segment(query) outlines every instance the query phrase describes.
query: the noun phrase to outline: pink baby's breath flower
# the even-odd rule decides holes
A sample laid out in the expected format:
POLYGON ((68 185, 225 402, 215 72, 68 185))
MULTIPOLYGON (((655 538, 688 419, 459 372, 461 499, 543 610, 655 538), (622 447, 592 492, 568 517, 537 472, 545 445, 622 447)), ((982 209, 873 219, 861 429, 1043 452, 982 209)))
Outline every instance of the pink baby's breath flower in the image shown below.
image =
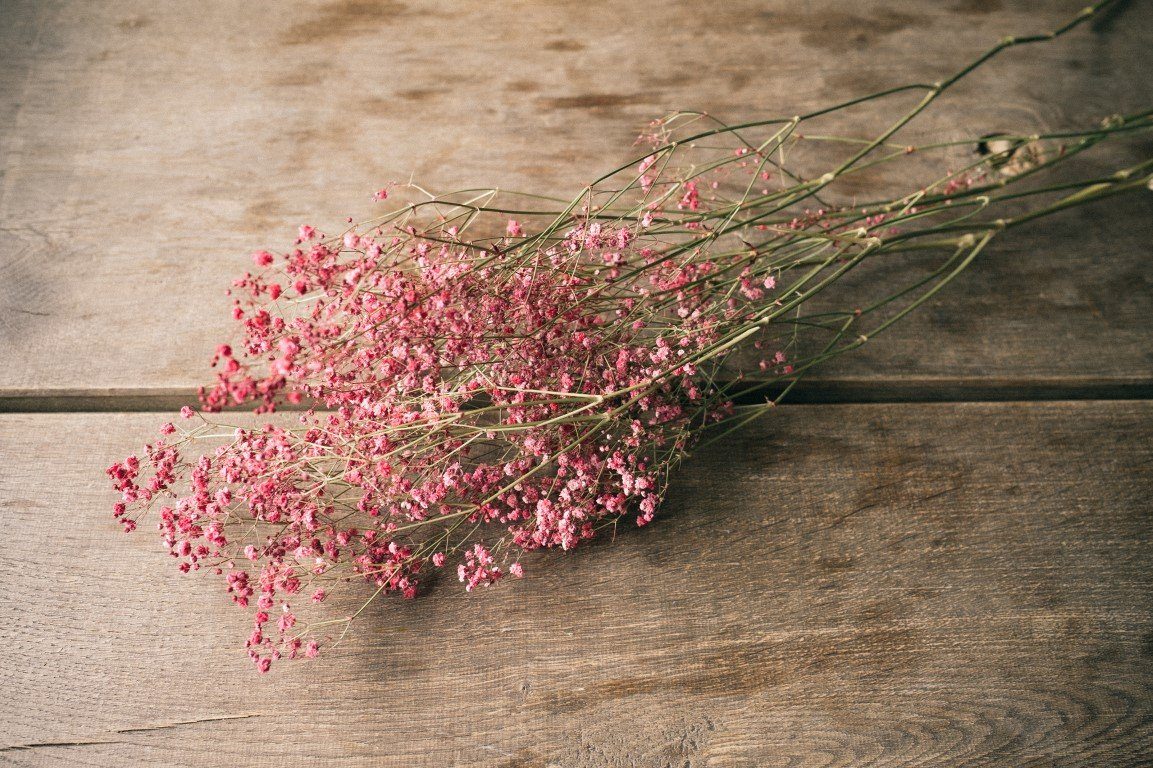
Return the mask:
MULTIPOLYGON (((354 576, 402 597, 416 597, 423 568, 446 566, 450 552, 398 534, 444 518, 505 527, 498 550, 570 549, 595 535, 598 522, 635 512, 638 525, 651 521, 664 485, 655 455, 676 455, 686 443, 679 433, 702 411, 709 419, 717 403, 703 396, 692 357, 719 340, 701 307, 711 262, 662 264, 634 288, 642 298, 651 291, 673 296, 670 311, 683 325, 674 333, 642 313, 616 324, 605 324, 600 308, 586 306, 591 280, 578 266, 593 268, 610 291, 623 270, 653 260, 633 228, 589 219, 559 233, 556 243, 529 250, 496 281, 489 267, 475 268, 472 247, 454 224, 426 238, 414 229, 401 235, 347 232, 338 243, 318 242, 288 254, 284 267, 296 294, 314 296, 304 313, 288 318, 267 302, 281 295, 279 287, 249 274, 235 283, 235 315, 244 332, 241 343, 218 345, 213 360, 218 383, 201 394, 207 412, 247 401, 262 410, 312 397, 329 411, 325 416, 306 411, 294 432, 278 426, 235 430, 231 442, 189 464, 175 448, 149 454, 152 479, 141 481, 141 463, 132 457, 109 471, 125 500, 118 520, 132 522, 127 506, 167 492, 183 465, 190 488, 159 511, 161 535, 183 571, 217 563, 234 603, 256 610, 247 648, 261 670, 282 656, 311 656, 286 600, 303 591, 313 607, 325 601, 330 585, 354 576), (571 392, 579 414, 620 413, 596 436, 573 445, 561 406, 536 393, 571 392), (477 427, 504 448, 490 459, 469 447, 477 427), (339 466, 344 494, 332 495, 329 475, 318 483, 307 476, 322 466, 339 466), (498 420, 483 426, 468 414, 478 396, 486 399, 498 420), (279 605, 282 615, 271 625, 268 613, 279 605), (642 392, 640 397, 613 396, 617 392, 642 392)), ((450 548, 463 556, 456 571, 467 592, 496 583, 507 574, 497 563, 497 549, 474 542, 450 548)), ((504 221, 508 238, 525 236, 520 221, 504 221)), ((697 206, 695 186, 685 185, 682 202, 697 206)), ((524 566, 513 559, 506 572, 521 579, 524 566)), ((637 297, 622 299, 622 313, 637 307, 637 297)), ((301 244, 317 233, 301 227, 301 244)), ((652 225, 653 211, 648 209, 641 224, 652 225)))
POLYGON ((164 423, 160 439, 104 470, 116 494, 112 518, 128 532, 146 517, 180 570, 216 573, 228 598, 252 617, 242 644, 260 673, 286 658, 311 658, 362 610, 335 615, 338 589, 360 604, 382 594, 414 599, 431 569, 452 568, 468 593, 524 573, 523 553, 545 549, 570 550, 621 524, 653 525, 675 469, 706 430, 748 420, 733 398, 783 383, 870 333, 871 305, 854 296, 847 310, 824 304, 839 276, 897 243, 947 227, 949 241, 981 247, 994 232, 978 222, 971 233, 948 205, 983 188, 979 171, 863 208, 837 207, 836 171, 784 167, 802 133, 746 123, 739 133, 697 112, 653 122, 644 140, 654 144, 645 160, 586 188, 573 203, 549 212, 546 197, 495 203, 489 194, 462 193, 403 207, 330 238, 305 224, 283 255, 255 251, 256 269, 232 281, 229 296, 237 335, 210 358, 214 382, 200 391, 200 413, 184 405, 185 428, 164 423), (297 405, 280 419, 213 422, 211 413, 243 405, 267 413, 297 405), (683 127, 694 123, 709 140, 679 142, 683 127), (799 304, 820 291, 823 309, 813 314, 799 304), (772 177, 780 190, 757 192, 772 177), (682 164, 682 152, 706 153, 682 164))
POLYGON ((692 211, 696 211, 700 210, 700 200, 698 188, 696 182, 692 181, 688 181, 683 184, 683 194, 677 205, 678 208, 692 211))

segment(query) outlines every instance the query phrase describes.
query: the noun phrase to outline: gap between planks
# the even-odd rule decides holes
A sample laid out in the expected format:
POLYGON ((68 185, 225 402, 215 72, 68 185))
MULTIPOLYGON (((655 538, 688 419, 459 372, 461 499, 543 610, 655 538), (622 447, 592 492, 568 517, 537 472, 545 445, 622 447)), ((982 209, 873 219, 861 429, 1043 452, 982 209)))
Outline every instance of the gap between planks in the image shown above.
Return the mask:
MULTIPOLYGON (((783 401, 792 404, 944 403, 987 402, 1073 401, 1153 400, 1153 379, 1120 380, 1116 379, 1037 380, 1033 381, 986 379, 976 380, 913 379, 887 381, 834 380, 802 382, 783 401)), ((141 412, 174 410, 197 402, 195 390, 188 388, 134 388, 130 389, 70 389, 0 390, 0 413, 141 412)), ((738 405, 759 404, 780 394, 781 384, 768 384, 763 388, 738 398, 738 405)), ((304 406, 287 406, 281 410, 303 410, 304 406)))

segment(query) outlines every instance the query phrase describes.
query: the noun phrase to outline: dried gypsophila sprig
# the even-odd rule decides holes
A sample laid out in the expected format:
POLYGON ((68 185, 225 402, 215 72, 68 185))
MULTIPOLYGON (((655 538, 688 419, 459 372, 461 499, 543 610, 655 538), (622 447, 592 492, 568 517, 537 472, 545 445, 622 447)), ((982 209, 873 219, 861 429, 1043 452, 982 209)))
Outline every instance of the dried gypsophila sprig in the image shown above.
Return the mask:
MULTIPOLYGON (((287 254, 255 253, 260 271, 236 280, 234 316, 243 326, 243 341, 217 349, 218 381, 201 395, 206 413, 249 402, 266 412, 283 403, 313 406, 292 425, 235 426, 184 408, 189 426, 164 425, 162 439, 108 471, 122 496, 115 513, 129 531, 149 509, 183 571, 208 567, 224 575, 233 600, 255 610, 247 651, 263 672, 280 656, 313 656, 383 591, 415 597, 422 572, 452 565, 468 590, 523 571, 516 553, 543 548, 569 549, 627 515, 642 525, 653 519, 674 467, 706 433, 715 438, 766 412, 812 367, 867 342, 955 279, 997 234, 1024 222, 1147 184, 1150 161, 1106 177, 1038 185, 1036 181, 1104 140, 1153 127, 1151 113, 1112 118, 1089 130, 1005 138, 1007 146, 895 196, 861 202, 839 193, 838 182, 879 166, 906 169, 908 159, 976 146, 977 140, 908 146, 895 142, 896 134, 950 86, 999 50, 1041 37, 1005 42, 945 83, 891 89, 871 99, 925 89, 920 104, 872 141, 800 135, 799 127, 830 112, 725 127, 706 115, 681 113, 652 125, 645 156, 601 178, 557 211, 543 198, 474 191, 419 201, 328 239, 307 225, 287 254), (842 309, 812 309, 851 271, 878 258, 913 253, 939 260, 904 285, 869 303, 848 295, 842 309), (349 580, 371 582, 376 590, 353 612, 308 622, 297 618, 349 580), (809 173, 794 162, 807 146, 821 147, 818 163, 847 147, 849 155, 825 172, 809 173), (1030 158, 1005 174, 1006 159, 1027 142, 1030 158), (751 396, 761 404, 738 409, 751 396)), ((1105 6, 1104 2, 1046 39, 1064 33, 1105 6)))

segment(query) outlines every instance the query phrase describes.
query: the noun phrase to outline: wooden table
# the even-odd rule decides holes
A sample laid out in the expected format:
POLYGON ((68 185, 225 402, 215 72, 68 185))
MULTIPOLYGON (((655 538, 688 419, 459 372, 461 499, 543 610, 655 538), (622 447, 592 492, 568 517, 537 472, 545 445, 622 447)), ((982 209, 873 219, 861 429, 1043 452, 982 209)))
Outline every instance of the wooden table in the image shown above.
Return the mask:
MULTIPOLYGON (((111 519, 103 467, 151 437, 163 411, 191 400, 214 344, 229 332, 223 285, 257 246, 282 246, 297 223, 366 215, 380 182, 412 176, 441 189, 481 184, 566 192, 631 155, 631 140, 648 119, 683 106, 739 118, 796 112, 906 81, 944 76, 1004 34, 1044 31, 1078 11, 1084 0, 1020 3, 983 0, 852 2, 435 3, 353 0, 272 5, 228 2, 15 0, 0 4, 0 520, 0 764, 28 766, 246 765, 545 766, 1149 765, 1153 758, 1153 553, 1150 540, 1153 446, 1153 196, 1136 196, 1066 215, 1008 236, 918 318, 823 372, 773 417, 684 466, 658 524, 567 555, 546 555, 525 581, 470 595, 444 583, 416 602, 378 601, 339 651, 258 677, 238 645, 246 623, 209 578, 182 577, 148 535, 122 536, 111 519)), ((1137 0, 1058 44, 1011 53, 948 98, 926 127, 946 136, 1061 127, 1153 104, 1153 1, 1137 0)), ((1103 162, 1149 156, 1148 138, 1114 150, 1103 162)))

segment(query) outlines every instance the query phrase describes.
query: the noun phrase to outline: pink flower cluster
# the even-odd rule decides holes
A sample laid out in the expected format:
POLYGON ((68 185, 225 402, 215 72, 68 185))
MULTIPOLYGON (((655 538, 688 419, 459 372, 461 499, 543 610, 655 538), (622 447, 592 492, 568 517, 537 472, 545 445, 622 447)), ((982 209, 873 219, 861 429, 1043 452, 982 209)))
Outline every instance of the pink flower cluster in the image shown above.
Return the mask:
MULTIPOLYGON (((519 551, 572 548, 628 514, 641 526, 654 519, 672 465, 683 455, 695 430, 730 413, 731 405, 701 374, 728 321, 744 316, 747 300, 763 298, 773 280, 739 272, 743 296, 716 295, 713 277, 732 268, 706 258, 672 259, 642 241, 639 224, 613 225, 590 218, 525 248, 521 225, 511 220, 495 241, 463 241, 453 227, 354 231, 329 240, 304 226, 294 247, 282 255, 259 250, 252 259, 262 270, 235 280, 233 315, 242 328, 242 339, 215 350, 216 384, 200 392, 206 413, 251 402, 263 413, 283 403, 313 405, 295 423, 226 430, 205 420, 188 430, 166 425, 142 461, 132 456, 108 470, 122 498, 115 512, 129 530, 145 510, 153 510, 164 542, 185 572, 207 566, 224 577, 227 590, 237 605, 256 608, 247 650, 263 672, 279 657, 314 656, 326 637, 317 624, 298 621, 298 605, 323 600, 332 581, 366 580, 380 591, 416 596, 422 572, 458 556, 457 573, 467 591, 525 571, 520 563, 498 564, 519 551), (189 453, 208 438, 227 441, 210 452, 189 453), (476 539, 494 526, 504 534, 489 546, 476 539)), ((701 204, 695 185, 686 185, 679 205, 695 212, 701 204)))
MULTIPOLYGON (((852 183, 838 195, 838 179, 921 153, 915 146, 893 152, 896 133, 976 64, 932 91, 902 122, 870 143, 801 133, 800 122, 888 95, 892 90, 804 117, 726 125, 705 113, 684 111, 649 125, 646 157, 597 180, 561 210, 541 211, 548 198, 530 196, 509 207, 476 190, 410 204, 332 238, 305 224, 288 250, 253 252, 253 268, 230 288, 239 338, 218 346, 212 359, 216 381, 200 391, 201 412, 186 407, 144 451, 107 468, 118 497, 112 512, 127 532, 148 515, 181 570, 219 574, 232 601, 253 614, 246 651, 262 673, 281 658, 314 657, 380 593, 415 598, 428 571, 446 568, 470 591, 525 572, 521 560, 528 551, 572 548, 626 519, 645 526, 657 515, 672 470, 705 431, 733 421, 733 429, 775 406, 766 382, 786 393, 805 370, 865 343, 960 274, 995 234, 1015 224, 1148 182, 1132 168, 1016 219, 986 218, 990 208, 1077 185, 1005 193, 1003 188, 1079 153, 1115 132, 1151 128, 1148 115, 1114 118, 1057 147, 1037 139, 917 184, 913 175, 892 174, 912 188, 862 203, 852 183), (853 295, 848 306, 827 303, 834 282, 879 254, 938 252, 943 263, 878 297, 853 295), (243 405, 263 414, 296 407, 260 426, 223 424, 206 415, 243 405), (807 146, 847 156, 804 167, 807 146), (346 611, 340 601, 368 590, 367 602, 346 611), (734 413, 738 398, 752 399, 749 416, 734 413)), ((372 197, 395 200, 391 184, 372 197)), ((947 152, 957 141, 925 146, 947 152)))
MULTIPOLYGON (((758 193, 749 185, 770 180, 768 153, 741 147, 706 175, 665 178, 659 148, 639 163, 626 187, 633 194, 624 214, 605 215, 592 197, 566 216, 510 219, 495 212, 462 222, 494 234, 465 237, 461 219, 434 208, 431 223, 401 209, 379 224, 328 237, 305 225, 288 251, 253 253, 254 270, 235 280, 230 291, 239 338, 218 346, 211 361, 217 379, 201 391, 202 413, 183 407, 181 421, 162 425, 160 439, 107 470, 120 497, 113 514, 129 532, 148 512, 182 571, 209 569, 220 575, 233 601, 254 615, 247 650, 262 672, 280 658, 314 657, 363 607, 326 620, 309 618, 349 581, 368 582, 371 593, 415 597, 429 569, 453 569, 467 591, 524 573, 522 553, 546 549, 569 550, 627 517, 644 526, 657 514, 671 471, 703 431, 734 416, 734 397, 822 360, 863 314, 859 309, 783 319, 823 287, 823 269, 841 274, 909 217, 926 217, 917 207, 782 207, 766 188, 758 193), (258 427, 225 426, 204 415, 245 404, 267 414, 286 404, 308 409, 258 427), (826 351, 807 359, 788 359, 803 326, 825 334, 826 351), (745 204, 752 206, 745 225, 731 224, 745 204), (790 265, 803 276, 778 287, 790 265), (760 382, 744 382, 743 370, 760 370, 760 382), (744 188, 733 203, 726 190, 744 188)), ((975 182, 969 176, 945 186, 949 194, 967 194, 975 182)), ((953 198, 921 198, 945 211, 953 198)))
POLYGON ((491 215, 465 224, 489 228, 490 237, 464 236, 459 218, 422 219, 401 213, 330 238, 304 225, 289 250, 253 253, 254 270, 239 277, 229 289, 240 336, 214 350, 215 383, 200 392, 203 412, 182 408, 180 425, 164 424, 158 441, 107 470, 121 497, 113 512, 128 531, 148 512, 184 572, 207 568, 222 576, 231 600, 254 615, 247 652, 262 671, 280 658, 312 657, 364 608, 340 613, 330 596, 357 592, 336 588, 349 581, 368 582, 370 593, 416 597, 429 569, 453 569, 467 592, 524 572, 521 555, 534 550, 570 550, 626 517, 643 527, 657 515, 671 472, 703 430, 734 416, 733 396, 761 384, 743 382, 743 370, 759 370, 761 379, 795 374, 785 349, 796 341, 772 336, 769 325, 813 275, 813 258, 838 266, 894 216, 858 208, 782 210, 773 221, 757 215, 744 230, 768 238, 760 247, 726 233, 729 175, 767 182, 767 155, 740 148, 708 175, 666 178, 656 151, 636 167, 629 215, 602 215, 592 198, 562 223, 491 215), (285 404, 308 409, 256 427, 224 426, 205 415, 242 405, 269 414, 285 404), (781 291, 782 270, 775 248, 795 256, 807 276, 781 291), (322 607, 339 613, 335 619, 312 619, 322 607))

